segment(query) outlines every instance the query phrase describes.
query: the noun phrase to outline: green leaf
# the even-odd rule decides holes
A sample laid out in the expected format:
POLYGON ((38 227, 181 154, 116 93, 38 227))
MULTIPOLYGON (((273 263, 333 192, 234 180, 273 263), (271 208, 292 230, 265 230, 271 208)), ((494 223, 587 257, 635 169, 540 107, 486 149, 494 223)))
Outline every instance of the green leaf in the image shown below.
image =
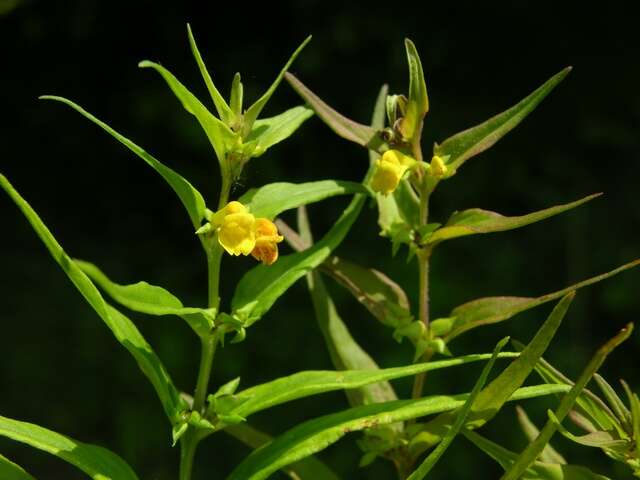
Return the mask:
POLYGON ((334 225, 324 237, 311 248, 305 251, 281 257, 275 264, 269 266, 259 265, 245 274, 237 285, 232 301, 233 316, 243 322, 248 326, 258 320, 288 288, 300 278, 323 262, 342 241, 360 212, 366 198, 363 194, 357 194, 334 225))
MULTIPOLYGON (((456 358, 377 370, 308 371, 301 372, 246 389, 234 395, 238 404, 230 413, 246 417, 257 412, 277 405, 304 397, 337 390, 359 388, 366 385, 413 375, 424 372, 457 366, 490 359, 492 354, 474 354, 456 358)), ((518 355, 510 352, 501 353, 498 358, 513 358, 518 355)))
POLYGON ((294 52, 289 59, 278 75, 276 79, 266 92, 253 104, 248 108, 244 115, 243 133, 243 137, 246 137, 253 128, 254 123, 282 80, 285 74, 304 47, 310 42, 312 37, 308 36, 294 52))
MULTIPOLYGON (((472 406, 466 426, 468 428, 477 428, 485 424, 495 416, 509 398, 525 381, 552 340, 575 294, 574 291, 564 297, 557 305, 531 341, 518 357, 487 386, 481 391, 472 406)), ((424 451, 437 444, 454 421, 453 415, 448 412, 437 417, 423 424, 423 432, 415 435, 410 445, 411 455, 415 458, 424 451)))
POLYGON ((442 144, 434 146, 434 154, 444 159, 448 156, 445 163, 452 175, 468 159, 488 149, 523 120, 566 76, 572 69, 568 67, 554 76, 516 105, 481 124, 463 131, 447 139, 442 144))
POLYGON ((405 41, 405 45, 407 56, 410 76, 409 93, 409 102, 416 102, 418 109, 418 113, 421 119, 429 111, 429 105, 426 85, 421 61, 413 42, 407 38, 405 41))
POLYGON ((506 471, 501 480, 517 480, 528 467, 532 463, 534 462, 557 429, 557 424, 563 421, 565 417, 571 409, 581 392, 594 374, 600 367, 610 353, 619 345, 629 337, 633 329, 633 324, 629 324, 599 349, 585 368, 576 382, 569 392, 564 396, 554 414, 555 419, 550 419, 545 425, 536 439, 531 443, 527 447, 518 457, 513 465, 506 471))
MULTIPOLYGON (((518 421, 523 431, 529 442, 533 441, 539 435, 539 430, 533 422, 529 418, 524 409, 518 405, 516 406, 516 410, 518 421)), ((539 460, 546 463, 557 464, 565 464, 567 463, 563 456, 559 453, 549 444, 547 444, 539 456, 539 460)))
POLYGON ((35 478, 28 473, 21 467, 0 454, 0 478, 4 480, 35 480, 35 478))
MULTIPOLYGON (((526 470, 520 478, 522 480, 610 480, 609 478, 592 472, 586 468, 581 466, 561 464, 553 464, 536 461, 526 470)), ((495 460, 505 469, 510 468, 517 458, 516 454, 485 438, 472 431, 467 430, 462 432, 471 442, 495 460)))
MULTIPOLYGON (((307 479, 320 480, 339 480, 338 476, 322 462, 312 455, 283 468, 283 471, 293 480, 307 479)), ((224 431, 240 441, 246 445, 256 449, 268 443, 272 440, 271 436, 256 429, 246 423, 227 426, 224 431)))
POLYGON ((571 433, 562 425, 553 412, 549 411, 548 414, 550 420, 558 431, 566 438, 581 445, 586 446, 624 451, 628 448, 628 444, 627 440, 615 439, 610 433, 602 431, 593 432, 588 434, 578 436, 571 433))
POLYGON ((163 78, 187 111, 196 117, 212 146, 220 163, 224 161, 228 149, 228 145, 234 141, 235 135, 226 124, 216 117, 181 83, 177 79, 174 75, 161 65, 146 60, 139 63, 139 68, 151 68, 157 71, 163 78))
POLYGON ((120 134, 85 110, 81 107, 70 100, 60 97, 47 95, 39 97, 40 99, 53 100, 66 104, 96 124, 119 141, 137 155, 162 176, 175 192, 180 199, 188 213, 194 228, 200 227, 201 222, 204 217, 205 208, 205 202, 201 194, 185 179, 173 170, 167 167, 134 143, 120 134))
POLYGON ((197 47, 196 42, 189 24, 187 24, 188 34, 190 46, 194 57, 195 58, 202 76, 213 101, 219 116, 225 124, 230 125, 234 122, 234 114, 231 109, 217 89, 214 84, 197 47))
POLYGON ((240 118, 242 114, 243 96, 243 92, 244 92, 240 74, 238 71, 234 76, 231 89, 230 102, 230 107, 234 114, 236 118, 240 118))
POLYGON ((438 445, 420 465, 408 478, 408 480, 420 480, 425 478, 453 441, 464 424, 473 404, 484 385, 499 353, 509 340, 508 336, 497 344, 489 361, 483 369, 471 392, 463 405, 456 413, 456 418, 452 426, 443 437, 438 445))
POLYGON ((382 151, 386 149, 386 144, 379 134, 379 130, 356 122, 340 114, 329 106, 315 94, 310 90, 292 74, 286 73, 285 78, 299 95, 306 101, 315 112, 335 133, 341 137, 378 152, 382 151))
MULTIPOLYGON (((137 480, 138 478, 130 466, 114 453, 101 447, 80 442, 42 427, 29 423, 11 419, 0 416, 0 435, 52 454, 75 466, 96 480, 137 480)), ((32 478, 28 476, 24 478, 32 478)))
POLYGON ((455 308, 448 316, 455 318, 451 331, 444 340, 448 341, 467 331, 480 326, 500 322, 511 318, 521 312, 560 298, 570 292, 603 280, 629 269, 640 265, 640 260, 635 260, 603 274, 588 279, 555 292, 537 297, 511 297, 507 296, 482 298, 464 304, 455 308))
MULTIPOLYGON (((368 353, 357 343, 340 317, 332 300, 327 291, 323 281, 317 272, 307 273, 307 284, 311 295, 316 317, 332 360, 333 365, 339 370, 379 370, 378 365, 368 353)), ((359 388, 349 389, 345 392, 352 406, 389 401, 398 399, 395 393, 388 381, 364 385, 359 388)))
POLYGON ((594 379, 605 397, 609 405, 612 409, 619 421, 626 426, 630 426, 631 418, 631 413, 617 394, 613 388, 603 377, 596 373, 594 375, 594 379))
POLYGON ((577 207, 601 195, 601 193, 597 193, 567 204, 559 205, 525 215, 509 217, 501 215, 495 212, 479 209, 472 209, 454 213, 445 225, 433 233, 428 239, 427 244, 434 245, 449 239, 476 234, 482 234, 516 229, 542 220, 577 207))
POLYGON ((133 355, 141 369, 153 385, 161 401, 167 415, 172 422, 177 421, 177 417, 184 404, 168 373, 155 353, 132 322, 117 310, 106 303, 96 287, 86 275, 65 252, 36 213, 11 185, 4 175, 0 174, 0 185, 5 190, 25 216, 54 259, 59 265, 79 291, 108 327, 120 343, 133 355))
POLYGON ((265 217, 272 219, 284 211, 303 205, 316 202, 333 196, 367 192, 360 183, 334 180, 323 180, 296 184, 284 182, 271 183, 259 188, 250 190, 240 197, 239 201, 248 207, 250 212, 257 217, 265 217))
POLYGON ((208 334, 214 325, 214 318, 215 312, 206 309, 183 306, 180 300, 164 288, 149 284, 143 281, 127 285, 121 285, 113 282, 96 266, 88 262, 75 259, 75 263, 84 273, 117 302, 134 311, 145 313, 151 315, 177 315, 184 319, 197 334, 201 336, 208 334))
POLYGON ((263 119, 256 120, 251 131, 246 139, 246 143, 254 141, 255 145, 252 156, 256 157, 262 155, 267 149, 291 136, 305 121, 313 115, 313 110, 305 106, 297 106, 286 111, 276 116, 263 119))
MULTIPOLYGON (((277 437, 273 441, 250 454, 243 462, 238 465, 227 480, 258 480, 263 479, 284 466, 320 451, 342 438, 346 433, 365 429, 375 425, 389 424, 423 416, 452 410, 461 407, 468 398, 467 394, 452 396, 434 396, 413 400, 401 400, 355 407, 336 413, 316 418, 300 424, 277 437)), ((542 385, 520 388, 509 399, 513 401, 546 395, 566 390, 566 386, 556 385, 542 385)))

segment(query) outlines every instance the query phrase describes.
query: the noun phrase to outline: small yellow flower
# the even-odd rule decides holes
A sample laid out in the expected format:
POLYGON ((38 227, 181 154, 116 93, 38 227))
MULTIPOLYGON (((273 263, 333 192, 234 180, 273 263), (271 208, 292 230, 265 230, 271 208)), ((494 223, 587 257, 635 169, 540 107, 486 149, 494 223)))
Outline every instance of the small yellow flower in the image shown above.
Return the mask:
POLYGON ((448 169, 444 162, 442 158, 436 155, 437 156, 433 156, 430 165, 430 172, 433 177, 440 179, 444 177, 448 171, 448 169))
POLYGON ((277 244, 283 240, 283 236, 279 235, 276 225, 266 218, 257 218, 254 223, 255 241, 255 246, 251 252, 252 256, 266 265, 272 265, 278 258, 278 248, 277 244))
POLYGON ((254 227, 255 221, 255 217, 249 213, 246 207, 238 201, 232 201, 213 215, 210 222, 216 229, 219 244, 231 255, 249 255, 255 246, 256 239, 254 227))
POLYGON ((414 159, 396 150, 387 150, 380 159, 376 161, 376 167, 371 182, 371 188, 375 191, 386 195, 394 191, 397 187, 402 177, 408 169, 416 163, 414 159))

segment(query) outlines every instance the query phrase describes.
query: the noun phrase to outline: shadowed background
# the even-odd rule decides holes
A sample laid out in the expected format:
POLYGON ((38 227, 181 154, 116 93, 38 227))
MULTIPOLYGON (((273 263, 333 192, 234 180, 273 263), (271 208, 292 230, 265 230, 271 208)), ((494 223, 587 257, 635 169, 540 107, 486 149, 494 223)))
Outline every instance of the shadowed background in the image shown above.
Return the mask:
MULTIPOLYGON (((455 177, 441 184, 432 202, 432 219, 444 221, 453 210, 478 207, 514 216, 602 191, 606 195, 572 212, 515 231, 455 240, 437 249, 432 266, 432 316, 445 316, 455 305, 486 295, 539 295, 640 257, 640 210, 637 199, 640 147, 639 45, 635 18, 624 10, 625 2, 607 2, 595 10, 530 1, 501 2, 500 7, 471 2, 424 6, 416 10, 404 3, 373 6, 311 0, 280 2, 270 8, 207 2, 0 1, 0 169, 32 205, 70 255, 95 262, 117 283, 145 281, 168 288, 190 306, 206 302, 206 262, 182 207, 160 177, 104 132, 65 106, 36 100, 43 93, 71 98, 189 179, 213 205, 218 186, 217 164, 204 134, 155 72, 136 68, 143 58, 162 63, 209 106, 208 95, 189 51, 185 23, 190 22, 214 81, 226 96, 235 71, 242 72, 246 102, 252 102, 272 81, 290 53, 309 33, 315 36, 291 69, 299 78, 334 107, 354 119, 367 123, 379 85, 388 81, 392 93, 405 93, 408 81, 403 37, 412 37, 423 60, 431 106, 424 132, 424 148, 511 106, 563 67, 573 65, 573 72, 524 123, 488 151, 466 163, 455 177)), ((170 449, 170 432, 154 393, 132 360, 60 271, 10 200, 0 194, 1 248, 0 253, 1 317, 0 414, 35 423, 120 453, 144 479, 169 480, 177 475, 178 449, 170 449)), ((297 283, 249 333, 245 342, 218 351, 211 388, 240 375, 244 387, 305 369, 331 369, 303 281, 297 283)), ((340 139, 314 117, 292 138, 251 162, 233 194, 264 183, 335 178, 360 181, 367 166, 366 151, 340 139)), ((639 272, 632 271, 580 292, 546 357, 574 378, 599 344, 640 313, 639 272)), ((192 392, 199 358, 198 343, 181 319, 129 314, 164 361, 179 388, 192 392)), ((379 237, 374 209, 368 207, 337 253, 386 272, 406 289, 414 305, 417 301, 417 275, 402 253, 392 261, 388 241, 379 237)), ((356 338, 385 368, 410 362, 410 345, 400 345, 355 301, 328 280, 340 313, 356 338)), ((274 435, 310 417, 347 407, 339 391, 279 407, 251 418, 253 423, 274 435)), ((487 352, 505 334, 527 341, 550 310, 548 305, 501 324, 468 334, 450 345, 455 353, 487 352)), ((498 466, 460 437, 437 466, 434 478, 498 478, 498 466)), ((235 440, 219 434, 200 445, 194 479, 222 478, 249 452, 235 440)), ((41 479, 84 479, 82 474, 56 458, 0 438, 0 451, 41 479)), ((395 478, 390 465, 380 461, 365 469, 357 469, 358 450, 352 434, 319 455, 346 478, 395 478)), ((610 357, 602 371, 612 384, 621 376, 640 391, 638 333, 610 357)), ((430 374, 425 393, 467 392, 481 367, 430 374)), ((519 451, 524 445, 511 404, 483 432, 508 448, 519 451)), ((614 478, 627 478, 596 450, 576 449, 558 437, 554 443, 574 463, 585 463, 614 478)), ((309 208, 316 237, 327 230, 348 200, 340 197, 309 208)), ((236 282, 254 260, 224 258, 222 292, 228 302, 236 282)), ((301 102, 285 82, 266 107, 270 116, 301 102)), ((542 425, 550 401, 525 404, 535 422, 542 425)), ((409 395, 410 380, 395 382, 399 395, 409 395)))

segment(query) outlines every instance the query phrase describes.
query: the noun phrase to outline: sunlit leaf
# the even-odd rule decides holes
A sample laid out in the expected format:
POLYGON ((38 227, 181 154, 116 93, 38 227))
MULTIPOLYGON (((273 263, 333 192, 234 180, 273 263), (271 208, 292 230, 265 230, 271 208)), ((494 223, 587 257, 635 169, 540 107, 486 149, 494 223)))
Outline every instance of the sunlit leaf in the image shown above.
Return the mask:
POLYGON ((0 174, 0 185, 12 199, 25 216, 54 259, 83 296, 108 327, 117 339, 135 358, 140 368, 152 384, 158 394, 168 418, 173 422, 185 404, 160 360, 135 326, 129 319, 105 302, 98 290, 86 275, 65 252, 34 210, 19 194, 4 176, 0 174))
POLYGON ((83 272, 117 302, 134 311, 145 313, 151 315, 177 315, 184 319, 197 334, 204 335, 210 332, 214 322, 214 313, 207 309, 188 307, 184 307, 179 299, 163 288, 143 282, 138 282, 134 284, 122 285, 113 282, 96 266, 88 262, 75 259, 75 262, 83 272))
POLYGON ((537 297, 511 297, 507 296, 482 298, 464 304, 455 308, 448 316, 454 318, 451 331, 444 337, 448 341, 467 331, 480 326, 500 322, 509 319, 519 313, 556 299, 560 298, 570 292, 603 280, 629 269, 640 265, 640 260, 635 260, 603 274, 591 278, 570 286, 558 291, 537 297))
MULTIPOLYGON (((270 443, 255 451, 234 469, 227 480, 261 480, 283 467, 322 450, 342 438, 346 433, 362 430, 374 426, 398 422, 427 415, 453 410, 462 406, 468 397, 468 394, 450 396, 434 396, 413 400, 401 400, 354 407, 347 410, 313 419, 298 425, 276 438, 270 443)), ((526 398, 533 398, 567 390, 565 385, 541 385, 520 388, 514 393, 509 400, 516 401, 526 398)))
POLYGON ((262 119, 256 120, 251 131, 246 139, 246 142, 254 142, 255 146, 253 151, 252 156, 258 156, 263 154, 267 149, 291 136, 305 121, 313 115, 313 110, 305 106, 299 106, 288 110, 276 116, 262 119))
POLYGON ((62 97, 52 96, 40 96, 41 99, 54 100, 66 104, 96 124, 119 141, 137 155, 162 176, 175 192, 180 199, 188 213, 194 227, 198 228, 204 216, 205 208, 205 202, 202 196, 190 183, 177 173, 164 165, 144 150, 125 137, 120 134, 75 103, 62 97))
POLYGON ((434 148, 434 154, 446 159, 446 163, 450 172, 454 173, 468 159, 488 149, 523 120, 567 75, 572 69, 568 67, 554 76, 516 105, 481 124, 463 131, 449 138, 434 148))
POLYGON ((577 207, 601 195, 597 193, 571 203, 556 206, 525 215, 509 217, 501 215, 495 212, 479 209, 472 209, 454 213, 445 225, 428 237, 427 244, 434 245, 446 240, 469 235, 489 233, 516 229, 542 220, 577 207))
MULTIPOLYGON (((52 454, 77 467, 95 480, 137 480, 138 478, 130 466, 114 453, 104 448, 80 442, 42 427, 29 423, 11 419, 0 416, 0 435, 52 454)), ((9 480, 3 476, 1 480, 9 480)), ((22 478, 33 478, 29 476, 22 478)))
POLYGON ((249 190, 239 198, 240 202, 247 206, 252 214, 257 217, 265 217, 272 219, 284 211, 303 205, 320 201, 333 196, 357 193, 367 193, 366 189, 359 183, 335 180, 323 180, 296 184, 294 183, 280 182, 268 184, 259 188, 249 190))

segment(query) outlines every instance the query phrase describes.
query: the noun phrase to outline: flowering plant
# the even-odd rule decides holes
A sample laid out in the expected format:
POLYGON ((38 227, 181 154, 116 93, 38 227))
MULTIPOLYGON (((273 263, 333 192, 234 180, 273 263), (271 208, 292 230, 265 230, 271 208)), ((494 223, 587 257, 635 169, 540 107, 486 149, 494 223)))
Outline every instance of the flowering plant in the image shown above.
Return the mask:
MULTIPOLYGON (((408 93, 391 95, 383 85, 376 102, 370 126, 350 119, 334 110, 287 70, 310 39, 301 44, 265 93, 245 110, 241 77, 235 74, 228 103, 219 93, 188 28, 189 44, 217 115, 213 113, 165 67, 145 60, 139 66, 157 71, 187 111, 195 117, 211 144, 220 170, 218 199, 211 205, 188 180, 72 101, 55 95, 41 97, 66 104, 122 143, 166 181, 183 205, 206 258, 208 273, 208 304, 190 308, 164 288, 143 282, 124 286, 109 279, 96 265, 69 257, 35 211, 2 174, 0 185, 23 213, 52 256, 114 336, 130 352, 156 392, 169 422, 171 443, 180 447, 179 480, 191 480, 196 451, 203 439, 222 432, 234 436, 254 449, 229 475, 229 479, 262 479, 282 470, 292 478, 335 479, 337 474, 314 455, 350 432, 360 431, 361 467, 376 461, 392 461, 399 478, 424 479, 455 439, 462 435, 504 467, 503 479, 603 479, 585 466, 571 465, 549 443, 556 431, 580 445, 598 448, 640 478, 640 399, 625 382, 626 401, 596 372, 611 351, 630 336, 634 325, 629 324, 598 350, 575 382, 542 359, 577 290, 640 264, 638 260, 566 288, 537 297, 485 297, 460 305, 445 315, 432 320, 429 303, 429 264, 437 246, 455 238, 519 228, 575 208, 595 198, 598 194, 524 215, 510 217, 477 208, 454 212, 444 224, 430 221, 430 199, 441 182, 451 179, 468 160, 486 150, 514 128, 565 78, 571 68, 563 69, 513 107, 434 146, 433 153, 425 157, 420 141, 429 104, 421 60, 412 41, 405 42, 409 71, 408 93), (241 390, 239 377, 210 389, 211 370, 220 348, 234 348, 295 282, 304 277, 335 371, 302 371, 241 390), (231 187, 251 161, 288 138, 314 113, 338 135, 367 149, 370 161, 361 183, 327 179, 295 184, 281 182, 260 186, 231 200, 231 187), (384 273, 335 256, 334 251, 353 227, 367 199, 376 204, 381 235, 389 239, 393 255, 402 248, 417 265, 418 307, 412 309, 404 290, 384 273), (132 321, 113 304, 149 315, 172 315, 184 319, 201 343, 201 359, 193 390, 178 388, 163 363, 132 321), (367 308, 374 320, 390 329, 392 338, 411 347, 413 363, 383 369, 351 336, 324 284, 323 275, 333 278, 367 308), (470 330, 511 319, 520 312, 557 300, 556 305, 528 344, 514 343, 513 351, 504 351, 509 337, 498 341, 492 353, 459 354, 450 343, 470 330), (251 426, 250 415, 284 403, 334 390, 344 390, 348 404, 345 409, 306 421, 273 438, 251 426), (523 452, 515 454, 477 432, 509 402, 559 395, 559 402, 540 431, 520 407, 517 417, 530 442, 523 452), (486 362, 470 392, 460 395, 424 395, 426 372, 474 363, 486 362), (340 195, 351 195, 350 203, 326 234, 314 244, 305 205, 340 195), (260 262, 242 276, 229 303, 221 301, 219 289, 224 252, 231 256, 250 255, 260 262), (306 103, 269 118, 258 118, 284 77, 306 103), (411 398, 399 399, 390 381, 403 377, 414 377, 411 398), (297 229, 277 216, 297 208, 297 229), (487 384, 489 375, 500 358, 509 364, 487 384), (575 435, 562 423, 568 418, 587 434, 575 435), (540 384, 522 386, 534 370, 542 379, 540 384), (600 397, 584 387, 594 377, 601 393, 600 397), (284 240, 295 252, 280 257, 279 249, 284 240)), ((131 480, 139 477, 117 454, 26 422, 0 416, 0 434, 58 456, 96 479, 131 480)), ((1 478, 32 479, 30 473, 0 455, 1 478)))

